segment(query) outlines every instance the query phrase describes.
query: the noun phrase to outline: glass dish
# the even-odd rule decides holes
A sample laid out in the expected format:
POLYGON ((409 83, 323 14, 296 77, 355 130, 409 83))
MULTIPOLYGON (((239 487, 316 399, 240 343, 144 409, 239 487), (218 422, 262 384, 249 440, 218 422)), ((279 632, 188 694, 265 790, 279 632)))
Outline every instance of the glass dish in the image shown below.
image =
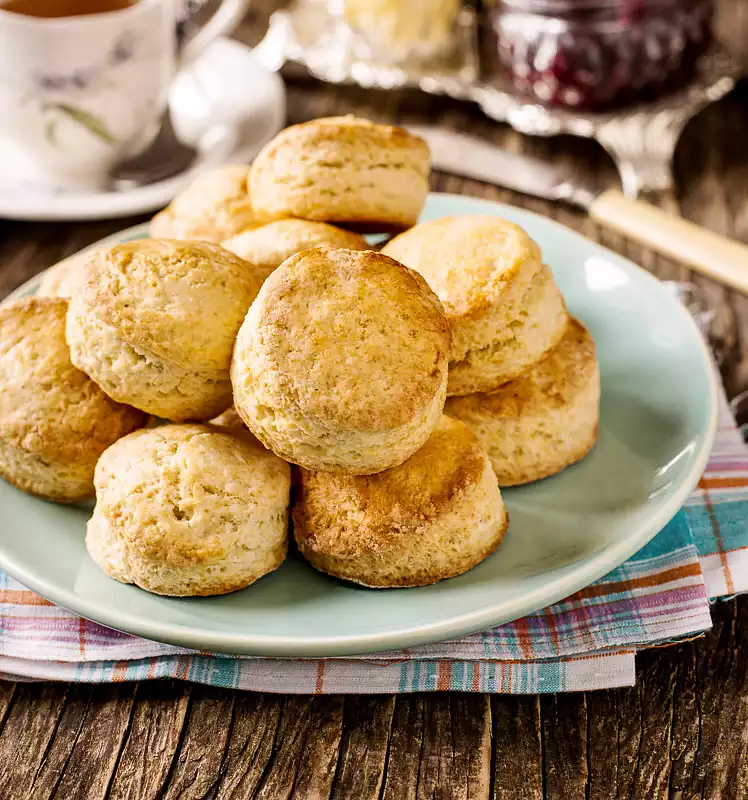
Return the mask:
POLYGON ((366 58, 372 58, 386 63, 397 64, 411 60, 424 61, 438 56, 449 48, 456 18, 460 10, 461 0, 358 0, 330 0, 329 5, 330 12, 343 23, 352 36, 359 56, 366 58))
POLYGON ((581 109, 601 108, 641 99, 652 99, 688 81, 698 56, 702 54, 711 40, 713 0, 498 0, 491 12, 492 27, 496 33, 499 59, 516 89, 547 105, 581 109))

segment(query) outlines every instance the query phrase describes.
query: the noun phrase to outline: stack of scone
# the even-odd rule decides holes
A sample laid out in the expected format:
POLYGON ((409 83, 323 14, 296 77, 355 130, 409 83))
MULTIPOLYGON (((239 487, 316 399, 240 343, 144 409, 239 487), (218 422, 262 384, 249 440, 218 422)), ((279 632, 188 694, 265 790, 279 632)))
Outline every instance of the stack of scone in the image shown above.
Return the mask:
POLYGON ((585 327, 567 314, 563 298, 537 245, 521 227, 499 217, 478 215, 440 219, 422 223, 391 240, 382 251, 421 274, 441 299, 455 340, 449 370, 447 414, 470 425, 487 450, 501 486, 512 486, 554 475, 587 454, 596 440, 600 387, 594 342, 585 327))
POLYGON ((462 574, 497 549, 508 523, 499 487, 547 477, 583 456, 595 441, 599 387, 594 345, 583 325, 572 319, 536 245, 519 227, 493 216, 452 218, 416 225, 428 191, 429 155, 425 142, 403 130, 346 117, 318 120, 286 129, 262 151, 252 166, 223 167, 199 179, 151 222, 151 238, 88 251, 47 271, 40 295, 0 307, 0 474, 21 489, 49 499, 72 503, 97 494, 85 541, 92 557, 110 577, 165 595, 210 595, 241 589, 279 566, 286 556, 290 505, 297 549, 314 567, 333 576, 374 587, 418 586, 462 574), (362 233, 398 233, 380 252, 370 249, 362 233))

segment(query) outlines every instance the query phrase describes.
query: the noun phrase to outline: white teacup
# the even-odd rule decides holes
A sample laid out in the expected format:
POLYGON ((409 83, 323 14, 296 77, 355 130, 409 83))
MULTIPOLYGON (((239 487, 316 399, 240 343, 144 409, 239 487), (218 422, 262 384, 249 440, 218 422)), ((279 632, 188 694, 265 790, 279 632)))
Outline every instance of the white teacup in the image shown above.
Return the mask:
POLYGON ((171 84, 178 70, 197 56, 215 37, 230 32, 243 17, 250 0, 225 0, 207 24, 177 52, 176 29, 181 0, 140 0, 123 9, 84 16, 40 18, 3 10, 4 0, 0 0, 0 172, 13 172, 27 181, 62 188, 96 188, 104 185, 110 169, 119 161, 146 149, 158 133, 171 84))

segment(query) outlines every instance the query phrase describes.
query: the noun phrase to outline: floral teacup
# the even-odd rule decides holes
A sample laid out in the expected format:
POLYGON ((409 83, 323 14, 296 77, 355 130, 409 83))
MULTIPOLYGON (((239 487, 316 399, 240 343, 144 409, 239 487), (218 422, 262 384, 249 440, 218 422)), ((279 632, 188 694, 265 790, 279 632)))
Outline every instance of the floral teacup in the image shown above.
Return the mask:
POLYGON ((10 171, 30 182, 62 188, 96 188, 104 185, 110 170, 118 161, 143 151, 157 135, 167 102, 168 91, 178 69, 193 58, 214 38, 231 30, 243 16, 250 0, 225 0, 210 21, 178 52, 176 32, 180 0, 139 0, 126 8, 85 16, 40 18, 5 11, 0 0, 0 171, 10 171))

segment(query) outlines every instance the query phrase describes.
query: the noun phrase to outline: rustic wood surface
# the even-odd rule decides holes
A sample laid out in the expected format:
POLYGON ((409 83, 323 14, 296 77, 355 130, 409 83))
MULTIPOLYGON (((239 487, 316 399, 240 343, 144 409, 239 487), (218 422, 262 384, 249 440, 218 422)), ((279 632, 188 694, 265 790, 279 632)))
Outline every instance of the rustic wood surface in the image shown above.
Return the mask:
MULTIPOLYGON (((706 637, 681 645, 647 651, 638 657, 638 685, 633 689, 541 697, 517 697, 446 694, 372 697, 274 696, 168 682, 107 686, 0 683, 0 799, 119 800, 266 798, 502 798, 748 798, 748 600, 737 599, 714 606, 714 628, 706 637)), ((732 95, 704 112, 688 126, 676 154, 677 190, 654 199, 662 205, 708 227, 748 242, 748 85, 744 81, 732 95)), ((323 86, 289 72, 289 122, 340 112, 356 112, 382 120, 435 121, 479 134, 502 145, 566 164, 605 187, 617 184, 613 163, 596 144, 574 139, 528 140, 488 120, 471 107, 410 92, 389 94, 323 86)), ((434 188, 511 202, 549 215, 626 255, 661 276, 694 280, 717 315, 714 344, 730 396, 748 388, 748 297, 738 295, 595 226, 580 214, 476 182, 435 174, 434 188)), ((143 218, 85 224, 0 223, 0 297, 59 259, 100 238, 143 218)), ((719 27, 748 59, 748 0, 724 0, 719 27)), ((249 41, 258 39, 272 2, 257 3, 240 34, 249 41)))

